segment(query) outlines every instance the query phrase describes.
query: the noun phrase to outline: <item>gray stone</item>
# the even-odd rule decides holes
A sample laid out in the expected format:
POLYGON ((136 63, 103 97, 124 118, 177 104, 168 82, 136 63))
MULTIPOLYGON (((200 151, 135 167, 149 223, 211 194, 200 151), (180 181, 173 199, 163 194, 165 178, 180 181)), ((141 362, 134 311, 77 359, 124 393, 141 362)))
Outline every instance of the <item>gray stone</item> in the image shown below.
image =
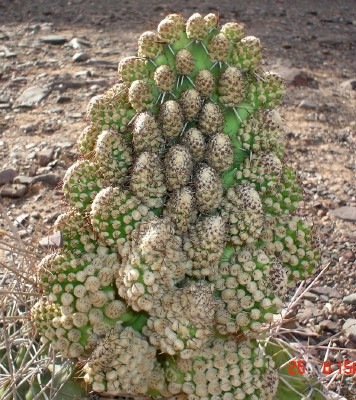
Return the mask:
POLYGON ((21 107, 31 107, 36 104, 38 103, 46 97, 50 92, 51 91, 49 87, 34 86, 24 90, 20 96, 16 99, 15 104, 16 106, 21 107))
POLYGON ((16 177, 15 177, 13 182, 17 184, 25 185, 29 185, 33 183, 34 177, 24 176, 20 175, 16 177))
POLYGON ((17 57, 17 53, 9 51, 7 53, 6 51, 5 58, 15 58, 17 57))
POLYGON ((1 171, 0 172, 0 185, 8 184, 13 182, 14 179, 17 175, 17 171, 11 168, 9 168, 1 171))
POLYGON ((351 293, 353 294, 348 295, 343 298, 343 301, 345 304, 356 305, 356 293, 351 293))
POLYGON ((309 99, 304 99, 299 103, 298 107, 303 109, 310 110, 315 109, 319 106, 313 100, 309 99))
POLYGON ((50 224, 52 225, 58 218, 61 214, 60 212, 55 212, 51 214, 44 220, 45 223, 50 224))
POLYGON ((1 103, 0 106, 0 110, 4 110, 11 109, 11 104, 7 103, 1 103))
POLYGON ((20 238, 24 238, 28 236, 28 232, 24 229, 20 230, 19 229, 18 233, 20 237, 20 238))
POLYGON ((103 59, 90 59, 92 60, 88 60, 88 64, 99 68, 116 70, 117 68, 117 63, 115 63, 115 62, 103 59))
POLYGON ((329 214, 337 218, 348 221, 355 222, 356 222, 356 207, 349 206, 345 206, 343 207, 342 207, 332 210, 329 211, 329 214))
POLYGON ((45 237, 41 239, 39 243, 40 245, 41 246, 45 248, 61 248, 63 245, 63 238, 61 232, 57 231, 58 232, 55 232, 51 235, 45 237))
POLYGON ((89 57, 86 53, 82 52, 78 52, 80 53, 76 53, 72 58, 73 61, 76 62, 83 62, 88 60, 89 58, 89 57))
POLYGON ((308 321, 312 318, 314 318, 322 315, 322 310, 321 310, 314 306, 310 306, 310 307, 300 309, 297 315, 297 319, 300 321, 308 321))
POLYGON ((319 297, 316 294, 308 292, 306 292, 303 296, 303 298, 309 300, 313 300, 313 301, 317 299, 319 297))
POLYGON ((28 219, 29 215, 28 213, 22 213, 24 214, 20 214, 15 220, 17 224, 17 225, 21 225, 25 223, 24 222, 28 219))
POLYGON ((356 319, 355 319, 349 318, 351 319, 347 319, 342 328, 346 337, 353 342, 356 343, 356 319))
POLYGON ((37 173, 37 175, 42 175, 47 174, 51 172, 51 167, 49 166, 44 166, 46 167, 42 167, 38 168, 37 173))
POLYGON ((71 97, 67 96, 58 96, 57 101, 58 104, 61 104, 70 102, 72 99, 71 97))
POLYGON ((81 49, 86 47, 90 47, 90 43, 87 41, 83 39, 77 38, 73 38, 69 43, 70 46, 75 49, 81 49))
POLYGON ((81 119, 82 117, 82 113, 78 112, 74 112, 72 113, 68 113, 68 117, 70 118, 77 119, 81 119))
POLYGON ((328 330, 332 332, 337 332, 338 328, 338 325, 334 322, 330 320, 324 320, 320 322, 319 325, 322 331, 323 330, 328 330))
POLYGON ((53 148, 47 148, 43 149, 38 153, 37 154, 39 165, 43 167, 46 166, 53 160, 54 150, 53 148))
POLYGON ((272 69, 284 78, 289 86, 302 87, 304 86, 317 89, 319 86, 318 82, 308 73, 304 71, 297 68, 285 66, 286 65, 277 65, 272 69))
POLYGON ((0 103, 9 103, 10 101, 10 99, 9 98, 0 96, 0 103))
POLYGON ((26 185, 18 184, 5 184, 0 190, 0 196, 4 197, 13 198, 20 198, 24 196, 27 190, 27 186, 26 185))
POLYGON ((340 84, 340 87, 347 90, 356 90, 356 81, 355 79, 352 79, 345 81, 340 84))
POLYGON ((39 40, 42 42, 47 44, 60 45, 61 45, 67 42, 67 38, 63 36, 55 35, 49 35, 44 37, 43 37, 39 40))
POLYGON ((44 174, 36 176, 33 179, 33 183, 35 183, 40 182, 53 188, 57 186, 58 184, 62 179, 62 177, 57 174, 53 173, 46 173, 48 174, 44 174))
POLYGON ((72 147, 73 147, 74 143, 72 142, 59 142, 55 145, 58 147, 64 149, 68 149, 72 147))
POLYGON ((316 286, 317 287, 312 287, 310 290, 311 292, 319 295, 323 295, 328 297, 329 298, 342 298, 342 295, 339 290, 332 288, 328 287, 316 286))

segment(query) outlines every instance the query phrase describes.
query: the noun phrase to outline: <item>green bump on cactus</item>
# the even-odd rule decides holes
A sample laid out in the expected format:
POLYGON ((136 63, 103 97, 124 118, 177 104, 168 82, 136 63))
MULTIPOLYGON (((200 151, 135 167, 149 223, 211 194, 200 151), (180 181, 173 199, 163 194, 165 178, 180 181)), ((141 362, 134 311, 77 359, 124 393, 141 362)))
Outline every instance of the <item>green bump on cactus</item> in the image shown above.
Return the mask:
POLYGON ((97 164, 100 165, 100 171, 106 180, 113 184, 122 184, 127 178, 128 170, 132 164, 132 151, 124 137, 118 134, 118 132, 112 128, 109 130, 105 130, 98 136, 95 148, 95 159, 97 164))
POLYGON ((244 243, 252 243, 256 241, 261 234, 264 222, 264 216, 262 204, 259 194, 253 187, 247 184, 242 184, 228 189, 222 205, 221 214, 226 224, 229 237, 229 240, 236 245, 241 245, 244 243))
POLYGON ((127 300, 128 304, 136 311, 143 310, 154 316, 160 306, 159 302, 165 291, 173 288, 178 282, 182 281, 186 274, 191 268, 191 262, 184 253, 182 247, 181 239, 175 235, 173 227, 169 220, 161 220, 157 218, 151 218, 138 226, 132 233, 131 238, 130 249, 118 274, 116 281, 116 285, 120 296, 127 300))
POLYGON ((235 44, 231 56, 231 60, 234 65, 243 71, 252 70, 252 71, 259 67, 262 59, 262 48, 261 43, 259 39, 253 36, 243 37, 239 42, 235 44))
POLYGON ((264 354, 256 341, 244 341, 238 344, 232 338, 226 340, 217 338, 208 346, 202 350, 195 351, 191 359, 186 359, 179 356, 172 358, 166 357, 164 365, 165 373, 169 383, 168 388, 172 393, 184 392, 188 395, 188 399, 222 399, 230 400, 235 399, 272 400, 277 392, 278 382, 278 374, 274 368, 274 363, 271 357, 264 354))
POLYGON ((92 152, 94 149, 97 138, 100 134, 100 130, 94 125, 89 125, 89 126, 85 128, 79 138, 77 143, 79 149, 83 155, 85 155, 92 152))
POLYGON ((88 218, 83 218, 82 214, 75 210, 71 210, 59 216, 55 222, 54 227, 55 230, 61 232, 61 235, 63 243, 63 251, 72 253, 78 256, 95 252, 98 246, 97 240, 97 236, 94 232, 88 218))
POLYGON ((143 80, 147 79, 149 75, 147 67, 145 58, 133 57, 126 57, 119 62, 118 69, 118 77, 123 81, 128 84, 136 80, 143 80))
POLYGON ((219 260, 223 253, 225 242, 225 225, 221 216, 219 215, 212 215, 214 216, 204 217, 190 226, 188 234, 184 242, 184 249, 193 262, 193 268, 191 272, 192 275, 199 278, 203 278, 212 274, 218 267, 219 260))
POLYGON ((149 339, 151 344, 155 345, 164 353, 171 355, 179 354, 183 358, 189 358, 193 355, 195 350, 203 348, 206 343, 210 341, 213 335, 213 331, 209 327, 213 324, 216 311, 221 303, 212 293, 209 286, 206 282, 202 282, 192 283, 180 289, 170 291, 162 296, 160 305, 155 314, 148 319, 146 328, 144 327, 143 332, 149 339))
POLYGON ((135 112, 128 101, 128 97, 129 93, 127 85, 124 83, 118 83, 108 90, 104 95, 96 96, 90 101, 87 111, 87 119, 90 120, 92 125, 101 130, 107 129, 114 124, 119 132, 124 132, 131 120, 134 116, 135 112))
POLYGON ((284 161, 284 124, 275 108, 282 102, 285 90, 283 81, 274 73, 262 71, 262 46, 258 38, 245 35, 243 27, 234 21, 219 28, 219 18, 213 14, 202 16, 196 12, 186 21, 178 14, 170 14, 160 22, 156 32, 146 32, 139 37, 137 55, 121 60, 118 67, 118 83, 90 102, 87 113, 88 126, 79 138, 78 145, 83 157, 67 171, 62 188, 70 209, 57 220, 55 227, 62 234, 63 246, 59 252, 45 258, 38 267, 38 278, 44 298, 32 309, 32 319, 39 335, 64 357, 86 362, 84 379, 97 393, 189 400, 268 400, 281 397, 277 389, 279 378, 271 358, 263 352, 263 343, 252 339, 265 334, 267 326, 282 308, 287 289, 314 272, 319 259, 313 227, 296 215, 303 195, 296 174, 284 161))
POLYGON ((156 360, 156 351, 155 347, 151 346, 143 336, 129 327, 123 328, 118 325, 111 329, 99 343, 92 353, 89 361, 84 367, 85 376, 83 380, 92 385, 94 391, 101 393, 105 392, 112 395, 124 393, 128 395, 138 395, 149 394, 151 390, 157 391, 165 389, 165 383, 161 373, 159 373, 161 368, 156 360), (150 387, 153 382, 155 387, 150 387), (162 379, 157 379, 157 372, 159 377, 162 379))
POLYGON ((238 251, 234 251, 230 257, 224 262, 220 263, 219 270, 209 279, 214 283, 214 287, 217 295, 221 297, 225 304, 225 310, 219 310, 217 318, 217 329, 222 334, 254 331, 257 332, 261 329, 261 324, 271 322, 274 314, 280 312, 283 304, 281 299, 287 290, 287 271, 278 259, 267 255, 263 250, 249 250, 243 247, 238 251))
POLYGON ((99 170, 99 165, 88 160, 84 159, 76 162, 67 170, 63 180, 63 191, 66 198, 71 206, 81 212, 90 210, 91 204, 99 190, 107 185, 106 184, 105 180, 99 170))
POLYGON ((239 24, 235 22, 228 22, 221 27, 221 31, 228 39, 234 43, 238 43, 244 36, 244 31, 243 27, 239 24))
POLYGON ((101 190, 97 195, 92 205, 90 216, 93 229, 98 235, 98 237, 104 245, 111 246, 120 254, 124 251, 124 244, 129 241, 130 235, 136 225, 149 214, 149 209, 139 201, 139 199, 128 191, 117 187, 108 187, 101 190))

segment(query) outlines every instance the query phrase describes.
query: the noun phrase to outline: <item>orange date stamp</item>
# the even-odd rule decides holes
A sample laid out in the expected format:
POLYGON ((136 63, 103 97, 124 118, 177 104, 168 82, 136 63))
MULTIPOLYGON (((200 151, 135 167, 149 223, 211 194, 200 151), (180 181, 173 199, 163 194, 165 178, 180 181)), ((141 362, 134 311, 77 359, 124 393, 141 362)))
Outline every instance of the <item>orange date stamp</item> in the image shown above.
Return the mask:
MULTIPOLYGON (((347 375, 352 375, 356 374, 356 362, 350 360, 340 361, 333 363, 328 360, 322 362, 322 366, 321 371, 323 374, 328 375, 336 371, 340 374, 347 375)), ((303 360, 291 360, 288 365, 288 375, 303 375, 306 371, 306 362, 303 360)))

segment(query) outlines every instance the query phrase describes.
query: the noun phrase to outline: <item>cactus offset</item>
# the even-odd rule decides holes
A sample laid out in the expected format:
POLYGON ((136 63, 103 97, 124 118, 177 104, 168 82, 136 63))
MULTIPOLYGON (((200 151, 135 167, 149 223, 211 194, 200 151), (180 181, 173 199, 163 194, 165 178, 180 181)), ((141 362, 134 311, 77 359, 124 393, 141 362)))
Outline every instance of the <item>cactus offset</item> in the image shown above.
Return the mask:
POLYGON ((138 56, 123 58, 118 67, 119 83, 91 101, 87 112, 88 126, 78 140, 82 156, 66 173, 63 188, 70 210, 57 221, 56 228, 62 232, 64 245, 58 253, 46 257, 37 269, 45 299, 31 313, 39 335, 65 357, 87 361, 84 380, 97 392, 169 398, 178 395, 189 400, 270 399, 277 394, 279 378, 272 357, 265 353, 261 344, 262 330, 282 308, 286 290, 312 274, 319 260, 312 228, 295 214, 301 199, 301 191, 294 172, 284 161, 284 132, 276 107, 281 103, 285 90, 283 82, 277 75, 261 70, 262 47, 258 38, 244 35, 244 29, 238 23, 228 23, 219 28, 217 16, 194 14, 186 22, 180 15, 171 14, 158 24, 157 32, 145 32, 138 40, 138 56))

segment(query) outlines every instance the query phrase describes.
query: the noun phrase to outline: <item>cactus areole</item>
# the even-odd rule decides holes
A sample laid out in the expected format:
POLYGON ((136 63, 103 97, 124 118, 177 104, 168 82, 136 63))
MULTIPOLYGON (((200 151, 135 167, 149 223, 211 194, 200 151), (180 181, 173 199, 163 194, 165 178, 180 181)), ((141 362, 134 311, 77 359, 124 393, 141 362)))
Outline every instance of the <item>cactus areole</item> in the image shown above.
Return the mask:
POLYGON ((278 396, 279 371, 260 343, 264 329, 281 310, 287 290, 312 273, 319 260, 311 226, 296 214, 302 195, 294 170, 284 161, 284 130, 277 109, 286 91, 282 78, 261 68, 262 48, 259 38, 245 35, 243 27, 234 21, 220 26, 218 16, 194 14, 187 20, 177 14, 170 14, 160 22, 155 32, 145 32, 139 37, 137 56, 123 58, 118 64, 118 82, 104 94, 94 97, 89 104, 87 115, 88 126, 81 135, 78 143, 82 156, 66 173, 62 186, 69 210, 57 220, 54 228, 62 233, 63 246, 59 251, 44 258, 38 267, 38 277, 44 298, 32 309, 32 318, 38 334, 65 358, 79 359, 84 365, 84 380, 95 392, 107 394, 197 400, 239 399, 270 400, 278 396))

